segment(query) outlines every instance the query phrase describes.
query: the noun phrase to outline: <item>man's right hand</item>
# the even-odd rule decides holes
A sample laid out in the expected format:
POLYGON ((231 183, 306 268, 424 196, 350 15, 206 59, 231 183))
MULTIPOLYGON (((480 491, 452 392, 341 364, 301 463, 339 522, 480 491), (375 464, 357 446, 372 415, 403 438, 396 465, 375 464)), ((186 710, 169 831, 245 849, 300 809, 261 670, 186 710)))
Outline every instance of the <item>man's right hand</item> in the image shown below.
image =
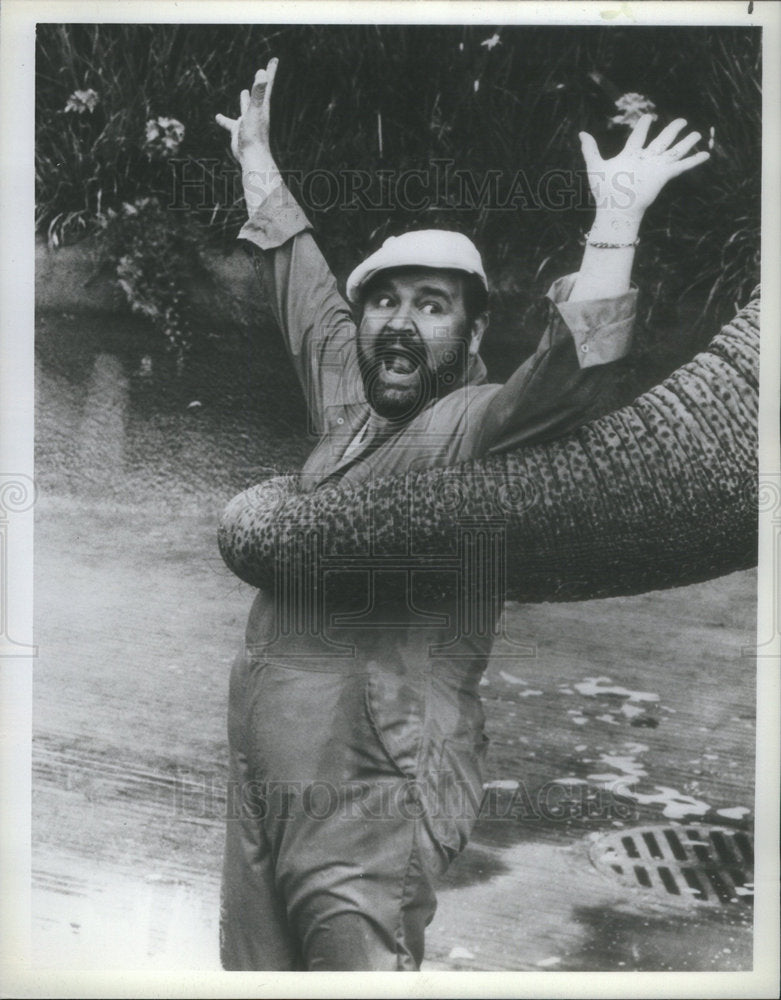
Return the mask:
POLYGON ((270 145, 270 107, 273 84, 279 60, 272 58, 265 69, 257 70, 251 91, 243 90, 240 96, 240 116, 236 120, 220 114, 216 114, 216 122, 231 133, 231 151, 241 166, 248 210, 260 203, 269 192, 282 181, 272 155, 270 145))

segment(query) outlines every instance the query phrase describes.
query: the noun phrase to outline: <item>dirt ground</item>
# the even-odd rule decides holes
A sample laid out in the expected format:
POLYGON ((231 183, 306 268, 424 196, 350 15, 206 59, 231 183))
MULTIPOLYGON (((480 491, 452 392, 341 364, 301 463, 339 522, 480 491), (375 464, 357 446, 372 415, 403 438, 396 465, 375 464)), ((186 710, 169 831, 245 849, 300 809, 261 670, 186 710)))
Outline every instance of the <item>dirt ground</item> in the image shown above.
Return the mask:
MULTIPOLYGON (((427 936, 427 969, 524 970, 747 970, 752 964, 751 886, 722 904, 626 884, 597 865, 606 838, 650 825, 684 834, 692 825, 720 827, 730 835, 749 830, 754 806, 754 661, 742 651, 755 641, 755 574, 747 571, 694 587, 634 597, 567 605, 507 606, 507 637, 530 646, 528 656, 499 643, 482 688, 491 739, 483 814, 468 850, 455 862, 441 888, 439 909, 427 936)), ((44 968, 217 969, 217 922, 226 763, 225 717, 228 674, 254 593, 224 568, 215 543, 215 510, 43 495, 38 505, 36 533, 36 643, 33 775, 33 908, 35 964, 44 968)))

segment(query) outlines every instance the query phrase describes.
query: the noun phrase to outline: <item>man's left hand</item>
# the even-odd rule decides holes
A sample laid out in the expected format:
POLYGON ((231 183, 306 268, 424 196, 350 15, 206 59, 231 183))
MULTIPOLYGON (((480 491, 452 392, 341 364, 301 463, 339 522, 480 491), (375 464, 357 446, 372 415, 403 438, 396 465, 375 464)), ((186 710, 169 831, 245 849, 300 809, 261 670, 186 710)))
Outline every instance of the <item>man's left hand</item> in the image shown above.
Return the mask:
POLYGON ((701 138, 700 132, 692 132, 673 144, 676 138, 687 123, 685 119, 676 119, 664 128, 648 145, 644 146, 653 117, 645 114, 632 131, 620 153, 609 159, 602 159, 595 139, 588 133, 582 131, 579 135, 592 193, 596 201, 597 211, 619 212, 639 220, 668 181, 706 161, 710 154, 705 151, 686 156, 701 138))

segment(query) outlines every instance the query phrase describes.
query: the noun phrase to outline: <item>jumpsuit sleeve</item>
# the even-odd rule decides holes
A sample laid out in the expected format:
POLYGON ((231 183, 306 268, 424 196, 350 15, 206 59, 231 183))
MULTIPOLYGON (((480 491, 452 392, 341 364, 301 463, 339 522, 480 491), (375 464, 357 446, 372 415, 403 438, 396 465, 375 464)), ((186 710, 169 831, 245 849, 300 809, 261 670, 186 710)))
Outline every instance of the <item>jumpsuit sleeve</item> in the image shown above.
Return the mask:
POLYGON ((491 399, 481 417, 478 453, 504 451, 525 443, 537 442, 559 436, 584 422, 613 375, 610 363, 624 357, 630 349, 636 309, 637 289, 613 298, 567 302, 576 276, 570 275, 554 282, 548 293, 548 323, 535 353, 523 363, 491 399))
POLYGON ((363 401, 355 341, 355 328, 349 307, 338 291, 335 279, 315 242, 308 219, 287 188, 281 184, 253 211, 238 238, 248 241, 254 265, 274 315, 282 331, 287 349, 304 392, 314 430, 319 434, 329 429, 343 405, 363 401))

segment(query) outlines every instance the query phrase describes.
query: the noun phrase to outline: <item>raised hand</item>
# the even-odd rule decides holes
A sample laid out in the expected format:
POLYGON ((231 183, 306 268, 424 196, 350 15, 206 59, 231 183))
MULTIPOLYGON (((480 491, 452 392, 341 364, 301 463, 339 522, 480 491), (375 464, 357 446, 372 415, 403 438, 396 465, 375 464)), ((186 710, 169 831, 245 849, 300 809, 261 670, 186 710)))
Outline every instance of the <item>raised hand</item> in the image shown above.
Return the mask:
POLYGON ((630 134, 622 151, 612 158, 602 159, 595 139, 585 131, 578 134, 597 211, 622 212, 639 219, 669 180, 705 162, 710 154, 705 151, 686 156, 701 138, 700 132, 692 132, 672 145, 676 138, 687 123, 685 119, 676 119, 664 128, 648 145, 644 146, 652 120, 652 115, 644 115, 630 134))
POLYGON ((216 122, 231 133, 231 151, 242 167, 251 166, 256 170, 259 164, 271 159, 270 142, 270 107, 272 90, 279 59, 271 58, 265 70, 261 69, 256 72, 251 91, 243 90, 240 95, 240 115, 238 119, 233 119, 221 114, 216 114, 216 122))

